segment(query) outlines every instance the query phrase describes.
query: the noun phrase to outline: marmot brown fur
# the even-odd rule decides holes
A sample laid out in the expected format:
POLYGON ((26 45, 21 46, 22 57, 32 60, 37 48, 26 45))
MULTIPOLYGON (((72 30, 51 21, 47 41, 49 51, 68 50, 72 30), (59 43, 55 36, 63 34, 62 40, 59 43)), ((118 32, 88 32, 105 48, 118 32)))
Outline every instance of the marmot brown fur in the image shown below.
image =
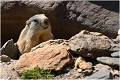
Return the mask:
POLYGON ((53 39, 53 36, 51 32, 51 26, 48 18, 43 14, 38 14, 32 17, 28 20, 26 21, 26 25, 24 29, 22 31, 17 42, 18 48, 20 53, 22 54, 30 51, 31 49, 32 48, 37 45, 41 43, 42 42, 46 41, 50 39, 53 39))

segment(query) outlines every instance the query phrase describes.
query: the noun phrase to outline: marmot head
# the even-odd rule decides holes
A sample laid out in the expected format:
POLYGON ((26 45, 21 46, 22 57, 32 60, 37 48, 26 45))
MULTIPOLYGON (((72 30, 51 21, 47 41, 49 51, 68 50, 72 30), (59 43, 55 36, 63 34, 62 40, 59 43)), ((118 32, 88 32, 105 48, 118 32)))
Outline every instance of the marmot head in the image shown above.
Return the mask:
POLYGON ((43 14, 38 14, 36 15, 35 15, 28 20, 26 22, 26 26, 29 27, 30 30, 37 31, 41 31, 47 29, 50 25, 49 19, 43 14))

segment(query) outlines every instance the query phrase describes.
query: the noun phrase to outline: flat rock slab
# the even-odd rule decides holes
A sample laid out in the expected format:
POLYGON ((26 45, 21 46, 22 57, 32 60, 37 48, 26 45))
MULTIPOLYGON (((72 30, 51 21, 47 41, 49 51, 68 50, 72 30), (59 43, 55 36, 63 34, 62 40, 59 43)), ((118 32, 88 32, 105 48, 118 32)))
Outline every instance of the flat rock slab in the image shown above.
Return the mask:
POLYGON ((32 68, 37 66, 41 68, 54 70, 57 71, 61 70, 62 68, 73 61, 72 58, 72 57, 69 51, 70 48, 68 46, 62 45, 55 45, 57 46, 52 45, 50 46, 46 46, 42 48, 39 48, 32 52, 26 53, 20 56, 20 57, 18 61, 15 66, 16 71, 20 72, 24 70, 32 68))
POLYGON ((116 58, 106 57, 98 57, 97 60, 98 61, 102 63, 103 63, 114 66, 120 66, 120 61, 119 63, 120 59, 120 58, 116 58))
POLYGON ((84 30, 82 31, 71 38, 69 39, 69 43, 68 43, 72 51, 76 53, 77 54, 83 55, 83 56, 95 58, 101 56, 107 56, 111 54, 113 52, 111 51, 116 51, 116 48, 117 44, 116 44, 110 39, 106 36, 102 35, 101 33, 95 32, 91 32, 84 30))

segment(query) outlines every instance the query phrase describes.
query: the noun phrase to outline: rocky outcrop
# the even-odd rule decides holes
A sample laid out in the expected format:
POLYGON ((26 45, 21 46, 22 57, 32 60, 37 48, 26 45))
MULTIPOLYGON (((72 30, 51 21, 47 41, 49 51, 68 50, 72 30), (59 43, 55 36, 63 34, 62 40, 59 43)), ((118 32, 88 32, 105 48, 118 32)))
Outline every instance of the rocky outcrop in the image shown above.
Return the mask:
MULTIPOLYGON (((96 32, 91 32, 84 30, 82 31, 71 38, 69 40, 68 44, 73 52, 77 54, 83 55, 83 56, 95 58, 101 56, 110 56, 110 54, 114 51, 116 51, 116 46, 119 46, 112 41, 112 40, 105 36, 100 33, 96 32)), ((117 50, 119 50, 118 47, 117 50)))
POLYGON ((2 0, 1 3, 1 23, 2 27, 1 33, 2 31, 1 39, 3 47, 2 46, 1 51, 2 55, 0 55, 1 60, 0 63, 1 68, 0 71, 2 73, 0 76, 1 79, 18 79, 18 75, 17 72, 20 72, 27 69, 38 66, 41 68, 49 69, 53 70, 58 74, 54 76, 57 80, 60 79, 114 79, 118 79, 120 76, 118 68, 120 66, 119 61, 119 51, 120 47, 119 46, 120 42, 118 28, 119 30, 119 2, 117 1, 82 1, 54 1, 32 0, 18 0, 20 1, 13 0, 9 1, 5 0, 2 0), (31 51, 20 56, 20 59, 14 62, 15 61, 10 58, 12 58, 16 59, 17 53, 16 55, 17 45, 12 42, 16 42, 22 29, 25 27, 25 22, 32 16, 36 14, 40 14, 43 13, 49 18, 52 28, 52 32, 55 37, 55 40, 50 40, 42 43, 32 48, 31 51), (74 68, 74 61, 73 63, 74 58, 78 58, 77 70, 72 68, 74 68), (79 60, 80 55, 82 58, 79 60), (15 65, 15 69, 14 71, 14 67, 15 65), (6 43, 4 42, 9 41, 6 43), (57 72, 60 71, 60 73, 57 72), (102 64, 107 64, 105 65, 102 64), (114 67, 111 66, 116 66, 114 67))
POLYGON ((24 27, 25 25, 25 21, 32 16, 39 13, 43 13, 47 15, 47 16, 50 20, 52 28, 52 33, 54 34, 55 38, 61 38, 68 39, 72 36, 79 32, 80 30, 84 29, 92 31, 97 31, 102 33, 112 38, 117 36, 117 32, 119 27, 119 14, 118 16, 119 10, 119 2, 115 1, 103 1, 105 2, 99 1, 101 2, 93 1, 51 1, 35 0, 24 0, 14 1, 16 0, 6 1, 2 0, 1 7, 1 12, 2 10, 1 16, 2 22, 1 20, 2 27, 1 33, 2 31, 1 40, 3 45, 7 40, 11 39, 11 38, 15 40, 15 42, 16 42, 21 31, 24 27))
POLYGON ((20 72, 24 70, 29 69, 33 67, 36 67, 37 66, 41 68, 54 70, 57 71, 61 70, 62 68, 68 64, 69 64, 73 61, 72 58, 72 57, 69 51, 69 47, 64 45, 55 45, 57 46, 52 45, 50 46, 46 46, 42 48, 39 48, 32 52, 26 53, 20 56, 20 58, 16 64, 15 68, 16 70, 16 71, 20 72))

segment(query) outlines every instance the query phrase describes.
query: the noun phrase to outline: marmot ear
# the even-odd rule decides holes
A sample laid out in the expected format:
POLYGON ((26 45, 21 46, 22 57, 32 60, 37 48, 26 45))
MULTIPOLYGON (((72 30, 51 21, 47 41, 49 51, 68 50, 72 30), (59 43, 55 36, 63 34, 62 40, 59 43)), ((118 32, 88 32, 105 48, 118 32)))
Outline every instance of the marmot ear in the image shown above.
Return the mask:
POLYGON ((30 25, 31 22, 28 20, 26 21, 26 25, 30 25))

